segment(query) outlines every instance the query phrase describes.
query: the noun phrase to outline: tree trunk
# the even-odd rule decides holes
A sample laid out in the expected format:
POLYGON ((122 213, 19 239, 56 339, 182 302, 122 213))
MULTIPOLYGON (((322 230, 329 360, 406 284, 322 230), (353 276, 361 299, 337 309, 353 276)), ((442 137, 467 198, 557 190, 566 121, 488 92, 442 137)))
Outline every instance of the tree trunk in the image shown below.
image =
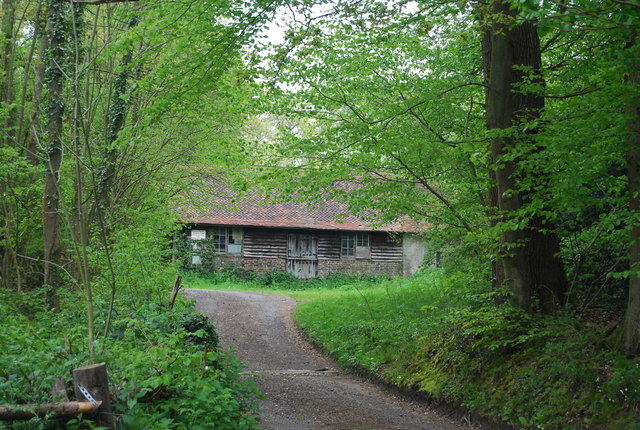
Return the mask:
MULTIPOLYGON (((629 203, 632 219, 629 254, 630 266, 628 301, 625 317, 622 348, 625 353, 633 355, 640 355, 640 231, 640 221, 637 217, 640 213, 640 106, 636 97, 635 104, 626 109, 633 117, 630 126, 630 134, 626 159, 627 165, 629 203)), ((630 75, 629 80, 633 88, 637 90, 640 80, 640 72, 636 71, 630 75)))
MULTIPOLYGON (((532 22, 515 23, 516 11, 510 9, 508 2, 497 0, 492 4, 492 22, 489 39, 483 40, 483 60, 488 87, 486 94, 486 121, 488 130, 506 130, 539 117, 544 107, 544 98, 542 94, 524 93, 513 87, 523 80, 524 74, 517 66, 524 66, 535 73, 541 69, 541 56, 540 43, 536 28, 532 22)), ((504 275, 504 282, 513 293, 512 304, 528 311, 532 311, 534 296, 540 300, 543 311, 550 312, 563 302, 568 283, 562 263, 556 256, 559 249, 559 240, 554 233, 542 233, 543 219, 538 217, 531 220, 525 226, 504 231, 501 238, 502 256, 500 263, 502 270, 497 269, 496 273, 504 275)), ((490 145, 491 160, 494 171, 491 176, 495 178, 495 190, 490 194, 492 202, 507 220, 527 203, 528 195, 517 190, 519 175, 540 176, 535 172, 521 172, 521 159, 509 156, 514 146, 527 140, 536 133, 535 128, 526 136, 515 139, 512 134, 494 137, 490 145)), ((551 230, 546 223, 546 229, 551 230)))
POLYGON ((97 401, 101 401, 101 406, 97 415, 98 420, 97 424, 105 427, 110 430, 116 430, 116 425, 115 418, 112 412, 110 400, 110 393, 108 375, 105 363, 97 363, 73 370, 73 376, 76 398, 81 399, 86 398, 79 386, 81 384, 93 397, 97 401))
MULTIPOLYGON (((495 170, 489 166, 488 173, 492 185, 489 189, 487 198, 488 206, 486 211, 489 221, 490 228, 495 228, 498 223, 499 203, 497 186, 495 186, 496 180, 495 170)), ((481 38, 481 43, 485 90, 485 99, 488 100, 488 94, 491 58, 491 32, 485 29, 482 33, 481 38)), ((505 280, 504 270, 502 262, 497 259, 498 249, 492 250, 492 278, 491 276, 492 288, 495 290, 503 287, 505 280)), ((479 10, 477 13, 483 14, 479 10)))
POLYGON ((65 0, 51 0, 49 4, 47 29, 49 34, 49 46, 51 59, 45 80, 48 85, 48 100, 46 109, 47 117, 47 128, 46 165, 43 204, 44 262, 44 283, 48 290, 48 303, 54 310, 59 310, 59 301, 57 291, 60 281, 61 256, 62 256, 60 237, 60 219, 59 215, 60 203, 59 177, 62 160, 62 123, 65 106, 63 95, 63 81, 64 77, 62 68, 65 63, 64 45, 66 37, 64 14, 65 0))
MULTIPOLYGON (((124 126, 127 113, 127 102, 125 97, 128 87, 128 81, 130 73, 130 64, 132 60, 132 50, 128 49, 122 59, 120 66, 121 69, 114 83, 112 103, 109 109, 109 120, 104 159, 103 171, 100 179, 97 202, 101 207, 105 208, 109 207, 111 190, 115 174, 118 155, 118 150, 112 146, 124 126)), ((129 29, 134 28, 137 24, 137 18, 133 17, 129 24, 129 29)))
POLYGON ((49 42, 49 35, 47 31, 42 31, 40 20, 36 20, 36 25, 41 31, 35 30, 34 37, 39 37, 38 55, 36 61, 34 75, 31 115, 31 123, 29 128, 27 148, 28 158, 31 164, 35 165, 39 163, 38 150, 40 141, 39 134, 41 130, 40 116, 41 112, 42 90, 44 85, 46 65, 45 55, 49 42))
MULTIPOLYGON (((14 0, 2 0, 2 16, 0 32, 1 41, 0 50, 0 63, 2 63, 2 70, 0 70, 0 89, 2 93, 0 109, 5 120, 0 132, 0 146, 14 146, 11 136, 12 110, 11 106, 12 100, 13 60, 13 32, 15 15, 14 0)), ((0 247, 0 276, 6 289, 11 286, 10 275, 15 257, 13 234, 15 230, 15 210, 13 201, 8 191, 11 187, 8 179, 0 183, 0 193, 3 197, 1 208, 1 230, 3 238, 3 243, 0 247)))
POLYGON ((2 99, 5 104, 6 114, 3 133, 3 140, 8 144, 15 144, 13 140, 15 136, 15 109, 12 104, 14 100, 13 82, 14 76, 14 37, 15 5, 13 0, 3 0, 2 5, 2 54, 2 64, 3 68, 2 75, 2 88, 3 94, 2 99))

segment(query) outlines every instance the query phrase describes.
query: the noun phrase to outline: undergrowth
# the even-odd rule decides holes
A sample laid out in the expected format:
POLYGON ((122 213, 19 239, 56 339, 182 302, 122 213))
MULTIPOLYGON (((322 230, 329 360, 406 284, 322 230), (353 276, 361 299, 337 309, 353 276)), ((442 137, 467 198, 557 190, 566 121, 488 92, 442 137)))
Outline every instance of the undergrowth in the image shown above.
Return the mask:
MULTIPOLYGON (((193 310, 192 306, 179 298, 173 311, 164 306, 143 301, 135 308, 124 307, 116 316, 108 336, 98 338, 95 345, 97 362, 107 363, 113 405, 122 427, 128 429, 209 429, 258 429, 255 416, 259 394, 252 381, 241 378, 241 364, 232 356, 217 349, 217 334, 212 324, 204 317, 193 310)), ((82 299, 77 292, 67 292, 62 299, 62 312, 57 314, 46 310, 40 295, 24 293, 1 293, 0 302, 0 404, 34 404, 56 400, 51 398, 51 388, 57 376, 63 378, 69 394, 73 399, 72 370, 90 362, 86 344, 86 326, 82 299)), ((56 427, 50 420, 35 419, 27 422, 14 422, 10 428, 47 429, 56 427)), ((65 428, 88 428, 86 421, 81 420, 65 428)), ((104 328, 105 315, 97 315, 97 328, 104 328)))
POLYGON ((367 288, 378 285, 390 279, 386 276, 334 274, 324 277, 317 277, 305 280, 301 280, 286 271, 271 271, 261 274, 251 271, 247 271, 234 267, 230 267, 210 273, 184 272, 184 285, 191 288, 220 289, 267 290, 298 291, 344 289, 354 285, 360 288, 367 288))

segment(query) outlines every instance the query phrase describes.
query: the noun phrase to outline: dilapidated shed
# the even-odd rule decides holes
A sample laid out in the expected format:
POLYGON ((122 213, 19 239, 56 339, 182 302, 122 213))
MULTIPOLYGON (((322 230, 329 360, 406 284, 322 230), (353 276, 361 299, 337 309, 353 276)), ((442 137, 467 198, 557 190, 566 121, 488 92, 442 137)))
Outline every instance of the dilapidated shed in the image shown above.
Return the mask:
POLYGON ((302 279, 339 273, 395 276, 408 275, 416 271, 422 263, 426 250, 422 242, 416 234, 416 224, 409 222, 396 222, 374 227, 371 220, 351 214, 346 203, 326 197, 313 204, 287 201, 272 203, 264 195, 248 193, 241 196, 216 177, 207 177, 205 183, 177 208, 185 227, 185 235, 192 244, 191 264, 196 265, 202 263, 199 242, 207 240, 216 249, 216 266, 235 266, 260 273, 271 271, 287 271, 302 279))

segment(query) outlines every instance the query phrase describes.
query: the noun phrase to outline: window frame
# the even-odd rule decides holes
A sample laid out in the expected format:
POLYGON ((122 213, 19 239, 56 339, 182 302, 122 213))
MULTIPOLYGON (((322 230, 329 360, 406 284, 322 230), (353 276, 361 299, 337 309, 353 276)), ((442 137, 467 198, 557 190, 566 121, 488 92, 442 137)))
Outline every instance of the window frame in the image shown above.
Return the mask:
POLYGON ((214 249, 216 253, 227 253, 228 238, 227 227, 216 227, 210 230, 211 238, 213 241, 214 249))
POLYGON ((341 237, 341 248, 340 246, 341 254, 341 258, 355 258, 355 235, 352 233, 343 233, 341 237))
POLYGON ((370 248, 370 242, 369 233, 367 232, 356 232, 355 235, 356 247, 363 247, 370 248))
POLYGON ((227 254, 233 256, 243 255, 244 230, 238 227, 224 227, 212 227, 207 230, 207 238, 213 242, 215 252, 219 254, 227 254), (238 252, 229 252, 229 246, 231 245, 238 246, 238 252))
POLYGON ((346 259, 360 259, 362 260, 371 258, 371 241, 369 232, 344 232, 341 237, 341 245, 340 249, 341 253, 341 258, 346 259))

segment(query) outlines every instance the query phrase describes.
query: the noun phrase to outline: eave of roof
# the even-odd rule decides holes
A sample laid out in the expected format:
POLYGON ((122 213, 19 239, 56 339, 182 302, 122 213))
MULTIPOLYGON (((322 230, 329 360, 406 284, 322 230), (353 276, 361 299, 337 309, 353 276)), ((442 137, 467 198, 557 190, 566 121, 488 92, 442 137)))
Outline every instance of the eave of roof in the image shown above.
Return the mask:
POLYGON ((281 221, 267 220, 249 220, 241 218, 236 218, 229 217, 225 218, 183 218, 182 222, 186 224, 231 226, 244 227, 281 228, 298 229, 325 230, 358 231, 372 231, 395 232, 405 231, 394 224, 381 226, 377 228, 359 223, 321 222, 299 222, 285 220, 281 221))

